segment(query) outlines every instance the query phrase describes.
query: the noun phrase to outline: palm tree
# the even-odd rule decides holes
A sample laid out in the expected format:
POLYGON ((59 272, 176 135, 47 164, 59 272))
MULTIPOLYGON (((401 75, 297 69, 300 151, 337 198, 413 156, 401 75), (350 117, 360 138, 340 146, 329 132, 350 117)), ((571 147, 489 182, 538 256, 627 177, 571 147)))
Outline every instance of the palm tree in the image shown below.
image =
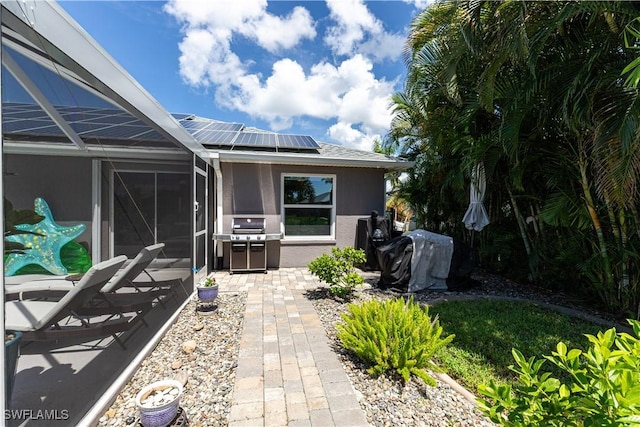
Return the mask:
POLYGON ((585 226, 590 223, 594 238, 578 237, 588 244, 578 245, 584 258, 588 260, 580 274, 608 305, 626 307, 640 301, 638 289, 630 289, 640 276, 634 247, 639 246, 637 229, 638 181, 640 167, 638 91, 625 86, 620 73, 633 58, 622 44, 622 31, 639 13, 633 2, 543 2, 506 0, 500 1, 456 1, 433 4, 414 19, 404 52, 409 72, 404 91, 393 97, 395 116, 387 141, 421 161, 424 166, 409 183, 408 200, 422 200, 432 218, 440 215, 431 196, 441 201, 455 199, 452 193, 463 191, 465 179, 476 162, 484 161, 489 181, 488 207, 494 223, 492 237, 497 240, 503 229, 518 233, 523 246, 531 280, 546 280, 545 271, 562 271, 562 260, 576 260, 554 244, 584 235, 585 226), (415 191, 418 181, 431 185, 428 202, 415 191))

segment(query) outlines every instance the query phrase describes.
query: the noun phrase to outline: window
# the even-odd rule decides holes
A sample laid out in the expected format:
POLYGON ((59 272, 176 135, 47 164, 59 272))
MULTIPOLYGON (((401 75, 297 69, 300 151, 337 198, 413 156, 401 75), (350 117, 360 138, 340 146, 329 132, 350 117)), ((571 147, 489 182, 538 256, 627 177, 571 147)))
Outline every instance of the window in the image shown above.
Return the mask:
POLYGON ((283 174, 282 195, 283 200, 282 219, 285 238, 299 239, 306 238, 335 238, 335 180, 335 175, 305 175, 283 174))

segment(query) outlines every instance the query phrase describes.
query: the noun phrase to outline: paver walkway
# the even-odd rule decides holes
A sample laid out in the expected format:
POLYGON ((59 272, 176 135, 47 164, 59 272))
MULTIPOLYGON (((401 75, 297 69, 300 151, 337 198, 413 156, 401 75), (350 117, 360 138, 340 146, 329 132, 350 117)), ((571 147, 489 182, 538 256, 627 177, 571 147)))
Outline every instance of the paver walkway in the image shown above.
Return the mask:
POLYGON ((229 423, 230 427, 245 426, 368 426, 364 412, 359 405, 356 393, 336 354, 331 350, 322 324, 312 304, 304 295, 304 290, 317 288, 317 281, 304 269, 281 269, 264 273, 216 274, 221 292, 247 291, 248 295, 229 423))

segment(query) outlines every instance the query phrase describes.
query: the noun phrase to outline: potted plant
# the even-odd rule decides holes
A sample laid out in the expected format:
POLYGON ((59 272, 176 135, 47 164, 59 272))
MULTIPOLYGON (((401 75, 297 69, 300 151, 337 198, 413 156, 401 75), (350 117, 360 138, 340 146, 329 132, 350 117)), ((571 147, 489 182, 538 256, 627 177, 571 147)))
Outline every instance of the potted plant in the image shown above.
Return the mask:
POLYGON ((198 297, 201 301, 206 302, 210 302, 216 299, 218 294, 218 285, 214 277, 206 277, 203 281, 199 283, 197 287, 198 297))
POLYGON ((179 381, 167 379, 155 382, 143 387, 137 395, 135 400, 140 414, 140 420, 143 426, 148 427, 164 427, 172 423, 178 413, 180 398, 183 392, 183 386, 179 381))

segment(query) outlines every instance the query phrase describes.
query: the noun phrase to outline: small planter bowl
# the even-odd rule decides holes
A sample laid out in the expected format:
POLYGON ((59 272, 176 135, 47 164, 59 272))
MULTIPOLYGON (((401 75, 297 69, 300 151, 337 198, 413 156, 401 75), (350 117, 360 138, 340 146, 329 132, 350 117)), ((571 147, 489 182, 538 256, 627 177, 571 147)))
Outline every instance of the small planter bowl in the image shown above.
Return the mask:
POLYGON ((210 302, 216 299, 218 295, 218 285, 208 287, 204 287, 198 286, 197 289, 198 297, 201 301, 206 302, 210 302))
POLYGON ((136 405, 140 414, 140 421, 144 427, 167 427, 174 419, 178 412, 180 398, 183 392, 183 384, 175 380, 162 380, 150 384, 141 389, 136 396, 136 405), (159 403, 158 406, 151 406, 143 403, 148 396, 157 391, 164 390, 174 388, 178 390, 174 398, 169 401, 159 403))

